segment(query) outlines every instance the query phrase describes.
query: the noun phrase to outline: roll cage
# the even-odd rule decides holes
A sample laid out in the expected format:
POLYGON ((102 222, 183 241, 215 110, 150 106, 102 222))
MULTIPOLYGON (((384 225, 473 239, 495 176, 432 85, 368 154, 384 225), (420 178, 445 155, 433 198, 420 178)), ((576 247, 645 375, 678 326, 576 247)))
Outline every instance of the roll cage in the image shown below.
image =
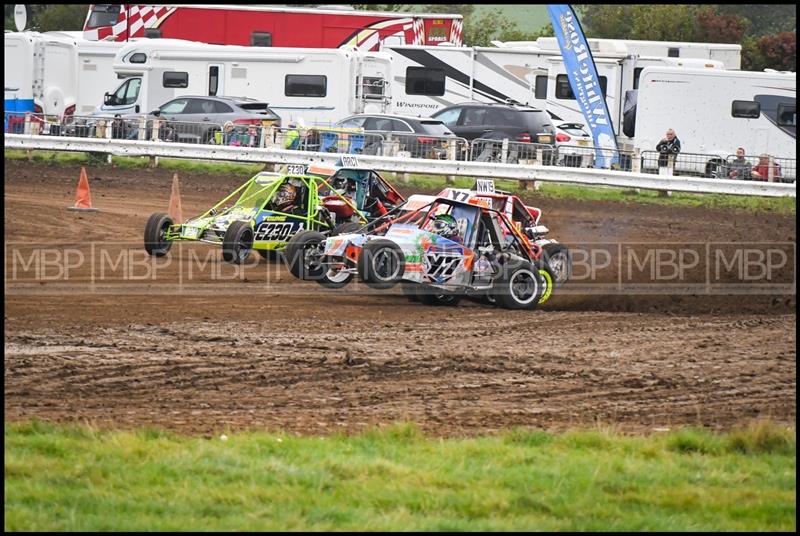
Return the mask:
MULTIPOLYGON (((208 217, 220 218, 243 208, 242 214, 249 210, 249 220, 255 219, 262 211, 268 211, 273 215, 289 217, 305 221, 307 229, 323 227, 327 229, 333 227, 333 221, 326 211, 322 213, 323 220, 319 216, 322 205, 318 191, 324 186, 331 190, 331 195, 336 196, 352 208, 362 224, 368 221, 364 213, 352 204, 350 200, 336 192, 324 178, 312 175, 297 175, 262 172, 249 179, 223 199, 204 213, 181 224, 172 225, 166 239, 181 239, 181 228, 208 217), (280 186, 289 181, 301 188, 299 205, 304 209, 301 213, 290 213, 267 208, 280 186), (233 204, 227 205, 238 195, 239 197, 233 204)), ((203 225, 204 229, 212 225, 213 221, 203 225)))
POLYGON ((481 247, 493 246, 498 251, 515 251, 519 256, 527 258, 532 261, 537 261, 541 254, 541 247, 530 243, 527 238, 507 217, 503 212, 492 207, 471 203, 466 203, 442 197, 440 197, 415 210, 395 217, 400 207, 380 218, 366 225, 356 232, 375 235, 384 235, 393 224, 409 224, 414 225, 421 229, 425 228, 430 219, 441 213, 439 206, 446 205, 452 207, 462 207, 466 209, 479 211, 479 216, 471 229, 470 236, 463 237, 465 246, 474 249, 481 247))

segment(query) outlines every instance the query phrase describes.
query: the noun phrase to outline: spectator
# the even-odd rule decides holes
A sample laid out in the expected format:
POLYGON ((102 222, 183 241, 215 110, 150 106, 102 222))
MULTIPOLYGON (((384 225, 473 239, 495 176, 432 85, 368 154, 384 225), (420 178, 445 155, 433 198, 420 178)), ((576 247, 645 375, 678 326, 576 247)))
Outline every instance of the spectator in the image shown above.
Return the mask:
MULTIPOLYGON (((767 154, 760 154, 758 163, 752 168, 752 174, 754 179, 762 181, 769 181, 770 163, 770 156, 767 154)), ((773 163, 772 166, 773 179, 780 179, 780 168, 777 163, 773 163)))
POLYGON ((304 149, 310 151, 318 151, 320 147, 320 134, 317 129, 311 128, 307 133, 304 140, 304 149))
POLYGON ((665 138, 663 139, 657 144, 656 149, 660 154, 659 155, 658 164, 660 168, 668 166, 669 159, 669 155, 677 155, 681 149, 680 141, 676 135, 674 130, 670 128, 667 130, 665 138))
POLYGON ((288 125, 289 129, 285 135, 284 148, 293 150, 297 149, 300 142, 300 134, 297 128, 297 123, 294 121, 290 121, 288 125))
POLYGON ((127 120, 122 119, 120 114, 116 114, 114 122, 114 128, 116 132, 124 133, 127 127, 132 124, 132 125, 127 131, 124 138, 128 140, 137 140, 139 136, 138 120, 127 120))
POLYGON ((745 150, 743 147, 739 147, 736 152, 736 159, 729 163, 727 176, 731 179, 742 180, 750 180, 752 179, 750 163, 745 159, 745 150))
POLYGON ((231 145, 238 146, 240 145, 234 125, 232 121, 226 121, 223 126, 223 132, 222 145, 231 145))
POLYGON ((253 147, 257 147, 259 143, 259 131, 257 125, 250 125, 248 128, 248 146, 253 147))

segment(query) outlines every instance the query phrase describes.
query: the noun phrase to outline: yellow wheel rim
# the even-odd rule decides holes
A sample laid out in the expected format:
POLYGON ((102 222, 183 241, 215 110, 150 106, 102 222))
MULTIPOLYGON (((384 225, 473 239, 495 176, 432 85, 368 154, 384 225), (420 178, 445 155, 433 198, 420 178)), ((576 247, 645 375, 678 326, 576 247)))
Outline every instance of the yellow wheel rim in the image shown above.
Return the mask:
POLYGON ((549 272, 544 269, 539 269, 539 273, 545 281, 545 290, 538 302, 539 305, 541 305, 548 301, 552 293, 553 285, 553 280, 549 272))

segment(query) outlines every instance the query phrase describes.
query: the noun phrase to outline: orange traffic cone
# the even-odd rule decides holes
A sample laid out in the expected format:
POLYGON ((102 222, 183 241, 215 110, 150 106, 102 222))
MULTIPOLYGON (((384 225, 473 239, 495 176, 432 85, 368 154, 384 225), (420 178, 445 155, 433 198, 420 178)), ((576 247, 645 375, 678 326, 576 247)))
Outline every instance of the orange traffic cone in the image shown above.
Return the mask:
POLYGON ((176 224, 182 222, 182 213, 179 189, 178 174, 174 172, 168 214, 176 224))
POLYGON ((99 209, 91 207, 91 199, 87 175, 84 166, 81 170, 78 187, 76 193, 76 200, 75 205, 71 207, 67 207, 69 211, 86 212, 97 212, 99 209))

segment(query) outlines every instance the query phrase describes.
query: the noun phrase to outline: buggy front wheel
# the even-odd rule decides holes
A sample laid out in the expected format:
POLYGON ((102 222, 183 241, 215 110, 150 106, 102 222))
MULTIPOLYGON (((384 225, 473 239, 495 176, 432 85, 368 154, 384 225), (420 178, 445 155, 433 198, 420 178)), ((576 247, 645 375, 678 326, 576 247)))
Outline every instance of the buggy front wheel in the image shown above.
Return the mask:
POLYGON ((241 264, 245 262, 249 256, 252 249, 254 238, 253 230, 249 223, 244 221, 236 221, 229 226, 225 233, 222 246, 223 250, 223 259, 227 262, 237 264, 241 264))
POLYGON ((399 246, 390 240, 382 239, 376 239, 368 242, 363 246, 362 251, 358 259, 358 273, 361 280, 370 287, 376 289, 388 289, 400 282, 405 270, 405 257, 399 246))
POLYGON ((168 232, 174 221, 166 214, 162 213, 155 213, 151 215, 146 224, 144 234, 144 244, 146 252, 151 256, 160 257, 165 256, 171 248, 172 242, 166 238, 168 232))
POLYGON ((492 292, 499 306, 509 309, 535 309, 545 289, 545 284, 538 270, 528 261, 509 263, 502 267, 502 271, 495 281, 492 292))

